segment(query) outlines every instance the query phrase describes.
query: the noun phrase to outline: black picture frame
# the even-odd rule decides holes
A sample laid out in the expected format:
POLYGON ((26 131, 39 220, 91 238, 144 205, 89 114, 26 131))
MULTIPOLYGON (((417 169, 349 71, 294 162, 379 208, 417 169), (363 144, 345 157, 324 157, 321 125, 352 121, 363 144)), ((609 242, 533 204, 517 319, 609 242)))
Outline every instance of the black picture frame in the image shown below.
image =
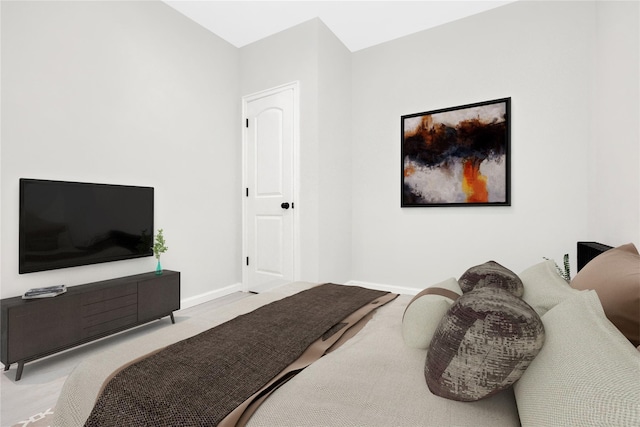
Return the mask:
POLYGON ((511 97, 497 99, 401 116, 401 207, 504 206, 511 206, 510 121, 511 97))

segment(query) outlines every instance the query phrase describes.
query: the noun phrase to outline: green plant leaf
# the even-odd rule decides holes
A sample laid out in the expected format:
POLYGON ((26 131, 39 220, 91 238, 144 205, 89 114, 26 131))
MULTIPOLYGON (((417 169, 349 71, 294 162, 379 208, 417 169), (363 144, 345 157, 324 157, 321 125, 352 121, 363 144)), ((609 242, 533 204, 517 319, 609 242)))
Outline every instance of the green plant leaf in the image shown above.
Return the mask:
POLYGON ((152 248, 154 254, 157 259, 160 259, 160 255, 168 250, 163 234, 163 229, 158 229, 158 231, 155 237, 155 242, 152 248))

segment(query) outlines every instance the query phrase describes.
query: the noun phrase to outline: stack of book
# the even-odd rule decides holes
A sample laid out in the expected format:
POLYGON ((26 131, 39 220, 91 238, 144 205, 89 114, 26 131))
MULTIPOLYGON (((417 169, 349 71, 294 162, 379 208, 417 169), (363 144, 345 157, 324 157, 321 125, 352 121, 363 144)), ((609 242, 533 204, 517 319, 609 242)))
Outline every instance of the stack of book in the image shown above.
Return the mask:
POLYGON ((55 286, 29 289, 22 297, 22 299, 46 298, 50 297, 54 297, 61 294, 66 292, 67 290, 65 285, 57 285, 55 286))

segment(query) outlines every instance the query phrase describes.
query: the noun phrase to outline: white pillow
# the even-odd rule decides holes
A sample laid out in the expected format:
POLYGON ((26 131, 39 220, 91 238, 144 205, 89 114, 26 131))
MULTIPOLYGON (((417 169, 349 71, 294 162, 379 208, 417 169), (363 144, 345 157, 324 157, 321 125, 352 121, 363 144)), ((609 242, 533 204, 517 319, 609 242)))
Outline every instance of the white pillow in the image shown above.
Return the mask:
POLYGON ((523 283, 524 287, 524 293, 522 299, 526 302, 541 316, 556 305, 568 298, 581 292, 573 288, 557 273, 555 261, 547 260, 538 264, 532 266, 522 272, 519 276, 523 283))
POLYGON ((462 295, 462 291, 455 278, 450 278, 440 283, 436 284, 416 295, 408 305, 404 313, 402 324, 402 334, 405 344, 412 348, 427 349, 435 331, 440 321, 455 300, 446 296, 430 293, 426 293, 435 288, 442 288, 458 295, 462 295))
POLYGON ((584 291, 558 304, 542 317, 546 335, 545 344, 514 387, 515 395, 522 426, 638 426, 640 422, 640 353, 606 317, 595 291, 584 291))

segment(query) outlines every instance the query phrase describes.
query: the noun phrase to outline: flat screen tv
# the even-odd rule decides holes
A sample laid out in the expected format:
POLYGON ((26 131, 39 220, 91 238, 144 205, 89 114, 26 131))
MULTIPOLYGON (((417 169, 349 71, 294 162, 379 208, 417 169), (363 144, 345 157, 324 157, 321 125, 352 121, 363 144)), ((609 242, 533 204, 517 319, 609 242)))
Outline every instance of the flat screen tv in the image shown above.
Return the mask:
POLYGON ((20 182, 19 217, 19 273, 27 273, 150 256, 152 252, 154 207, 154 188, 148 187, 27 179, 22 178, 20 182))

